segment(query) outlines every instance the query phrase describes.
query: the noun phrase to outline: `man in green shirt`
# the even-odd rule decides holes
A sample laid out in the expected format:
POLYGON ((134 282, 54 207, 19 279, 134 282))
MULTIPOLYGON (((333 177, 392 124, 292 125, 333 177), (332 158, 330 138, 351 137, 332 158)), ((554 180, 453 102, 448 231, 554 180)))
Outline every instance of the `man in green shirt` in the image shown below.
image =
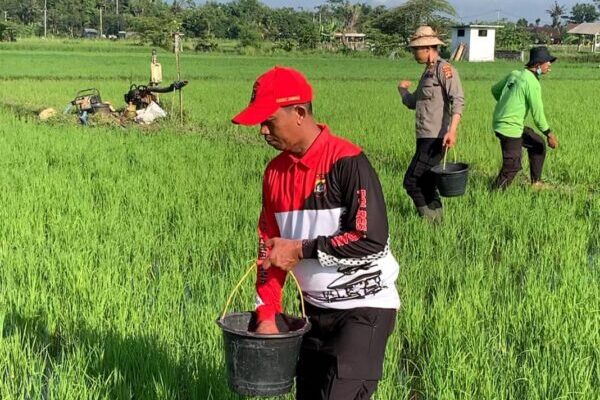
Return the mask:
POLYGON ((534 187, 542 187, 541 177, 546 151, 546 146, 543 139, 532 128, 524 126, 525 117, 530 111, 536 127, 547 137, 548 144, 553 150, 558 146, 558 142, 551 130, 544 114, 539 78, 550 71, 551 63, 556 62, 556 57, 551 56, 547 48, 543 46, 530 49, 530 59, 525 69, 513 71, 503 79, 492 87, 492 93, 497 102, 493 117, 493 128, 500 141, 503 159, 501 170, 493 184, 493 189, 503 189, 509 186, 516 175, 521 169, 521 159, 522 147, 527 149, 529 160, 531 181, 534 187))

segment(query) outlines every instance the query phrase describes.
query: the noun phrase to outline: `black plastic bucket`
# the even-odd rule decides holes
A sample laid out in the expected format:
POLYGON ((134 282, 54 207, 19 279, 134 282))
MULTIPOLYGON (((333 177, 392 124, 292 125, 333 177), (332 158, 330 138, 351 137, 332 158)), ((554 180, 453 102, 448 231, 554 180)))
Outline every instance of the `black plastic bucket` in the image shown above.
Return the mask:
POLYGON ((276 319, 280 334, 258 334, 253 332, 255 323, 255 313, 251 312, 243 313, 231 313, 216 321, 223 333, 225 358, 229 385, 231 389, 241 395, 248 396, 274 396, 288 393, 292 388, 303 335, 310 329, 311 325, 306 319, 279 314, 276 319))
POLYGON ((469 166, 465 163, 446 163, 445 166, 441 164, 431 168, 431 172, 435 177, 436 184, 440 194, 445 197, 452 197, 464 195, 467 185, 469 166))

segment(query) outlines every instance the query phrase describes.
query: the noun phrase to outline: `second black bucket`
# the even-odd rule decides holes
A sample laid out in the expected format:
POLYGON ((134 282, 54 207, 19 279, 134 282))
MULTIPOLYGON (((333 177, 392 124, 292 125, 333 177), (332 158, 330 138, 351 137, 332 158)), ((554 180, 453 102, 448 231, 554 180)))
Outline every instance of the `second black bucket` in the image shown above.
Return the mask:
POLYGON ((280 333, 267 335, 252 332, 255 319, 255 315, 253 312, 231 313, 216 321, 223 333, 225 355, 229 387, 240 395, 263 397, 281 395, 289 392, 292 388, 303 335, 310 329, 310 322, 305 319, 279 314, 276 319, 280 333))
POLYGON ((467 184, 469 167, 467 163, 446 163, 444 167, 442 163, 431 168, 431 172, 435 177, 437 187, 441 195, 445 197, 451 197, 460 196, 465 193, 467 184))

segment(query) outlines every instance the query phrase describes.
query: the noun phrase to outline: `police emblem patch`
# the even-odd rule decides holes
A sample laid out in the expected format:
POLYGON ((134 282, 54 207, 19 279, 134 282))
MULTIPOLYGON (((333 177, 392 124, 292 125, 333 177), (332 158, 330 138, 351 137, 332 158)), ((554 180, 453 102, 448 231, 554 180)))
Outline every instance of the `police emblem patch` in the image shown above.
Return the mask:
POLYGON ((326 191, 326 180, 324 175, 322 174, 318 174, 315 181, 314 192, 314 194, 318 196, 322 196, 326 191))
POLYGON ((446 64, 442 66, 442 72, 443 72, 446 79, 451 79, 453 76, 452 67, 448 64, 446 64))

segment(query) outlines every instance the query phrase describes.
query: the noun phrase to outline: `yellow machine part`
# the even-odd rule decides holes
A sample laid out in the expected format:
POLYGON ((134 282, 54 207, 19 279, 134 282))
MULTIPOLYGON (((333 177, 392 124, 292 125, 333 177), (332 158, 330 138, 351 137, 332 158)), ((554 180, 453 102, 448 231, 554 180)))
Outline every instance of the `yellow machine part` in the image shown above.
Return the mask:
POLYGON ((162 68, 160 63, 151 63, 150 67, 151 73, 151 80, 150 78, 151 83, 156 84, 161 83, 162 81, 162 68))

